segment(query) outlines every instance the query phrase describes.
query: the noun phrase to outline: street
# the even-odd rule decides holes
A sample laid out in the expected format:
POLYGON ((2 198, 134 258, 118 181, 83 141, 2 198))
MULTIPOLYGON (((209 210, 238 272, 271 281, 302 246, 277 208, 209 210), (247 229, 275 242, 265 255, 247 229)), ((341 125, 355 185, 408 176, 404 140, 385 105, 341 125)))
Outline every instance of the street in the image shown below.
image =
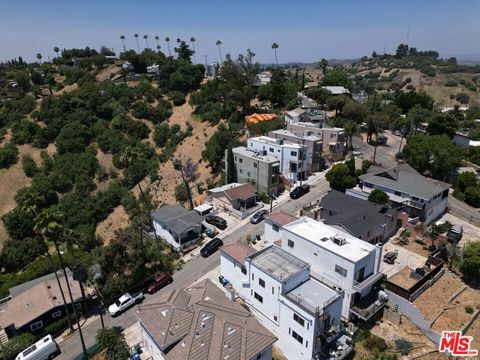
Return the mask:
MULTIPOLYGON (((152 295, 147 295, 143 303, 154 303, 159 294, 175 289, 185 288, 193 283, 204 274, 212 270, 220 264, 219 251, 207 258, 203 258, 198 256, 188 262, 178 271, 173 274, 174 282, 152 295)), ((320 199, 329 189, 329 185, 322 173, 319 181, 311 184, 311 191, 295 201, 290 199, 274 208, 276 210, 281 210, 292 215, 297 215, 300 209, 305 205, 320 199)), ((76 333, 59 344, 62 352, 56 359, 67 360, 74 358, 82 353, 82 349, 80 339, 78 333, 76 333)), ((224 244, 229 244, 245 239, 248 234, 264 234, 264 221, 254 225, 248 222, 233 233, 223 238, 224 244)), ((114 319, 108 313, 104 317, 105 327, 116 327, 124 329, 134 324, 137 320, 135 313, 136 305, 114 319)), ((100 318, 90 322, 82 328, 86 346, 88 348, 92 347, 95 343, 95 336, 97 332, 101 327, 100 318)))
MULTIPOLYGON (((389 168, 397 165, 395 158, 396 153, 398 153, 401 139, 401 137, 393 135, 388 131, 387 131, 381 135, 386 135, 388 139, 387 144, 377 146, 376 155, 375 161, 380 164, 385 168, 389 168)), ((363 160, 373 160, 374 153, 375 151, 375 147, 365 142, 359 137, 355 136, 353 139, 354 152, 355 150, 363 154, 358 156, 357 157, 356 165, 358 169, 363 160)), ((404 138, 402 145, 403 147, 406 143, 406 140, 404 138)), ((366 136, 366 134, 362 134, 362 135, 366 136)))

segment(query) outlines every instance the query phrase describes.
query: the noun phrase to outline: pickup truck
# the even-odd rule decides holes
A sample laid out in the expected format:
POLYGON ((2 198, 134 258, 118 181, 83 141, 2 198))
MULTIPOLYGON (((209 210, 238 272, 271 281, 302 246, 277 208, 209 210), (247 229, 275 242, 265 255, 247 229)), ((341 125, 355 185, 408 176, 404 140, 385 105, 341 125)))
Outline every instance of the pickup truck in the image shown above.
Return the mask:
POLYGON ((126 293, 124 294, 112 304, 108 307, 108 310, 111 316, 113 317, 119 314, 125 310, 129 308, 135 304, 139 303, 143 300, 144 296, 143 292, 140 292, 136 293, 132 293, 134 294, 126 293))

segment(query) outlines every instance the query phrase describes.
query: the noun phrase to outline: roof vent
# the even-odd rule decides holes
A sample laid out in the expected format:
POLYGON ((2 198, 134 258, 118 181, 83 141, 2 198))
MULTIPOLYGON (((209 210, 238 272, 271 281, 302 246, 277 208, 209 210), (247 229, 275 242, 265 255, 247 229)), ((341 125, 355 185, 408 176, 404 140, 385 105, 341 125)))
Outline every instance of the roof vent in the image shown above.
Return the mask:
POLYGON ((345 245, 346 243, 346 239, 341 237, 333 237, 332 240, 336 245, 341 246, 345 245))

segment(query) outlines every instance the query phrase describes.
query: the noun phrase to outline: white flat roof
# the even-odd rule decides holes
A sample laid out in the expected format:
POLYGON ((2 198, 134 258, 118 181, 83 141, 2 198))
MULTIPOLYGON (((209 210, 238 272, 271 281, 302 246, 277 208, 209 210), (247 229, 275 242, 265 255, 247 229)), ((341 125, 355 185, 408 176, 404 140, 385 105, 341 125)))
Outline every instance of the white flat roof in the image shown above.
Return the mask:
POLYGON ((373 251, 375 250, 375 245, 368 243, 340 230, 307 217, 303 217, 284 226, 283 227, 283 232, 288 231, 312 242, 327 250, 351 261, 355 262, 363 258, 373 251), (344 245, 338 245, 331 240, 334 238, 340 238, 345 240, 344 245))
POLYGON ((277 139, 271 137, 265 136, 258 136, 260 137, 256 137, 248 139, 248 140, 252 140, 268 144, 270 144, 278 146, 292 147, 300 149, 301 148, 305 146, 298 144, 288 141, 283 141, 283 144, 280 144, 276 143, 277 139))
POLYGON ((202 212, 207 211, 213 209, 213 206, 209 204, 203 204, 201 205, 200 205, 194 208, 194 210, 199 211, 197 212, 202 212))

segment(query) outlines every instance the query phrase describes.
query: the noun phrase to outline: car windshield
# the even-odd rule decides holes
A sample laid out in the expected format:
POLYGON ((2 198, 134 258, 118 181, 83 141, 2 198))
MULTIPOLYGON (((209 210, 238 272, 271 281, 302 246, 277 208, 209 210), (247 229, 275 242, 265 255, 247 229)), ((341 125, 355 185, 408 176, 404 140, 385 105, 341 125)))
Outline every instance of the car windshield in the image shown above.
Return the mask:
POLYGON ((115 303, 115 305, 120 306, 121 304, 120 300, 116 300, 115 303))

